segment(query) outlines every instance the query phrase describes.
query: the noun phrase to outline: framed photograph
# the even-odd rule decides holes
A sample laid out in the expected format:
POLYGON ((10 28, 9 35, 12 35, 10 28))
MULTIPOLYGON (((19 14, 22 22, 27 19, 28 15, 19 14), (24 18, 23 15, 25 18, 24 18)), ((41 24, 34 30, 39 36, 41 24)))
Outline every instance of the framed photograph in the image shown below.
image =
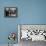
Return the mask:
POLYGON ((27 40, 26 41, 28 40, 35 41, 46 41, 46 25, 44 24, 19 24, 18 27, 18 37, 19 39, 18 40, 19 42, 23 40, 27 40))
POLYGON ((17 8, 15 7, 5 7, 5 12, 4 10, 5 14, 5 17, 17 17, 17 8))

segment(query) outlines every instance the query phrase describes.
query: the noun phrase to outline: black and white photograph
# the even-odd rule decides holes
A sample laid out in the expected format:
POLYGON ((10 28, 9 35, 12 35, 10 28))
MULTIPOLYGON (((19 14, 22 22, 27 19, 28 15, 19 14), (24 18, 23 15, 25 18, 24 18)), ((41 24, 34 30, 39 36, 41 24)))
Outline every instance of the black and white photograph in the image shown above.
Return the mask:
POLYGON ((37 24, 39 25, 35 24, 37 25, 33 24, 19 24, 18 27, 18 38, 19 40, 18 41, 20 42, 20 46, 42 46, 45 42, 45 46, 46 46, 46 25, 41 25, 37 24))
POLYGON ((17 17, 17 8, 15 7, 6 7, 5 10, 5 16, 8 17, 17 17))

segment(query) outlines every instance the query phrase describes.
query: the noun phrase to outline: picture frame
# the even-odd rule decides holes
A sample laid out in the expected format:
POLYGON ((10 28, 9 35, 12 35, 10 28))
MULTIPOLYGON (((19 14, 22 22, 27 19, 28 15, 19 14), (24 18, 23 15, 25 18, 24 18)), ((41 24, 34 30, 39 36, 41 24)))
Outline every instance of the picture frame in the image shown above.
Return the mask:
POLYGON ((18 27, 18 37, 19 39, 18 40, 19 42, 23 40, 26 41, 24 40, 28 41, 26 40, 37 41, 46 41, 46 24, 19 24, 18 27), (28 29, 28 33, 27 31, 28 29), (26 32, 25 33, 25 31, 26 31, 26 32), (26 38, 25 39, 25 37, 26 37, 26 38))
POLYGON ((4 16, 7 17, 17 17, 17 7, 5 7, 4 12, 4 16))

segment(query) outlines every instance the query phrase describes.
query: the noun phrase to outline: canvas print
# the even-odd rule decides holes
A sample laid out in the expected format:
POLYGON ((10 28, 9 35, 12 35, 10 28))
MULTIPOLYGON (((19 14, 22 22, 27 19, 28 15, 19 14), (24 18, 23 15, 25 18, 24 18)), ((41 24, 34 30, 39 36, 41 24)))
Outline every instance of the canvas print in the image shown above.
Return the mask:
POLYGON ((17 8, 15 7, 5 7, 5 16, 8 17, 17 17, 17 8))

